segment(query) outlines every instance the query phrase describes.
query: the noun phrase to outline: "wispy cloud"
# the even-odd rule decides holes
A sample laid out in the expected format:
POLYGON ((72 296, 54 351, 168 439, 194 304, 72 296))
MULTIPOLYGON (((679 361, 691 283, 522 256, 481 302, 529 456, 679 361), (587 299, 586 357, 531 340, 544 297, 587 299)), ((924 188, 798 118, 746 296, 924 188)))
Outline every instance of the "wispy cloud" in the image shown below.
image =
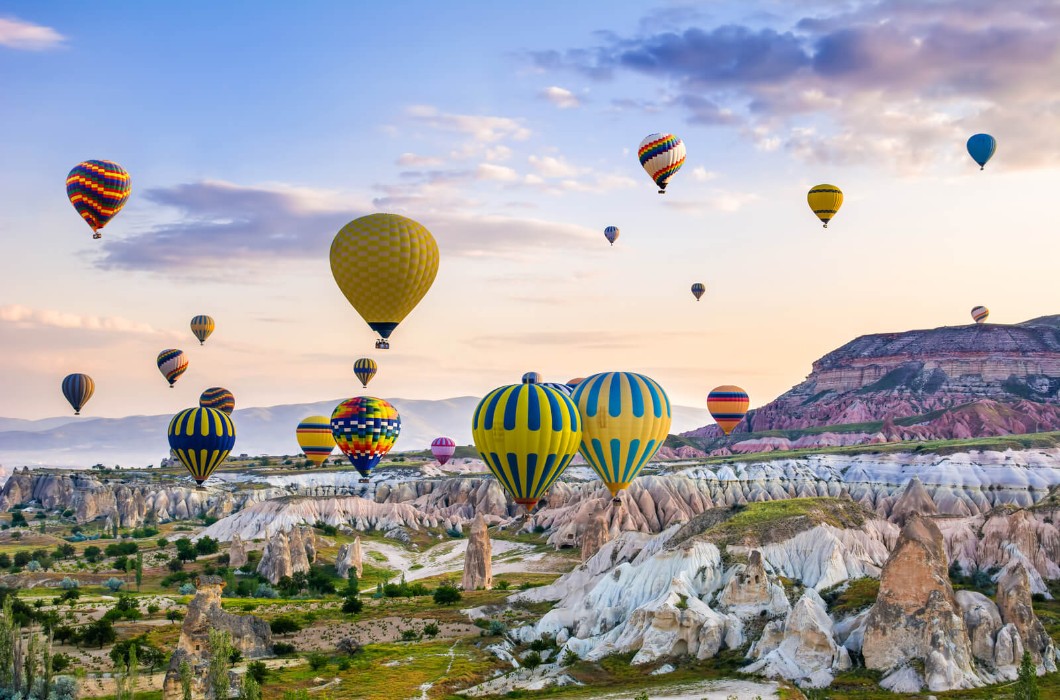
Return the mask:
POLYGON ((0 17, 0 46, 18 50, 41 51, 57 48, 63 45, 65 41, 65 37, 53 28, 29 22, 12 17, 0 17))
POLYGON ((407 114, 413 120, 436 129, 466 134, 481 143, 493 143, 508 139, 520 141, 529 138, 532 133, 519 120, 506 117, 456 114, 443 112, 436 107, 428 105, 416 105, 408 108, 407 114))
POLYGON ((104 317, 89 315, 83 315, 47 309, 38 309, 16 304, 0 305, 0 322, 23 327, 49 327, 63 329, 93 331, 112 331, 148 335, 162 335, 162 332, 147 324, 120 317, 104 317))
POLYGON ((579 107, 581 103, 578 97, 571 91, 561 87, 555 86, 551 86, 542 91, 542 96, 549 102, 561 109, 567 109, 579 107))

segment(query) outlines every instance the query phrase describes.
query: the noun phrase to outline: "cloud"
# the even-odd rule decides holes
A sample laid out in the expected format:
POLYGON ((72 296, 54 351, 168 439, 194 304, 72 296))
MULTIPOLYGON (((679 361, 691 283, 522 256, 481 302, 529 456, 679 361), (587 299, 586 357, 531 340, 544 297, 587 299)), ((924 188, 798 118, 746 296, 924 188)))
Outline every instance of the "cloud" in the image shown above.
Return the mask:
POLYGON ((148 335, 159 335, 163 333, 147 324, 119 317, 104 317, 78 314, 46 309, 38 309, 16 304, 0 305, 0 322, 11 324, 25 328, 46 327, 75 330, 98 331, 112 331, 148 335))
POLYGON ((477 178, 483 180, 492 180, 504 182, 513 182, 518 180, 519 176, 517 172, 509 167, 488 163, 483 163, 478 166, 475 173, 477 178))
POLYGON ((438 158, 418 155, 410 152, 405 152, 395 161, 399 165, 405 167, 415 167, 419 168, 428 167, 436 167, 442 164, 442 160, 438 158))
POLYGON ((52 28, 28 22, 11 17, 0 17, 0 46, 18 50, 42 51, 60 47, 65 41, 65 37, 52 28))
POLYGON ((568 90, 557 86, 551 86, 542 91, 542 96, 548 101, 560 109, 566 109, 580 107, 580 102, 578 97, 568 90))
POLYGON ((760 200, 761 196, 754 193, 741 192, 719 189, 713 189, 703 196, 692 200, 686 200, 675 198, 666 200, 663 205, 685 212, 695 214, 701 214, 710 210, 728 213, 737 212, 747 205, 760 200))
POLYGON ((528 139, 531 134, 530 130, 523 126, 519 120, 505 117, 453 114, 441 112, 438 108, 427 105, 417 105, 408 108, 407 113, 410 118, 417 122, 435 129, 470 135, 476 141, 482 143, 493 143, 507 139, 519 141, 528 139))
POLYGON ((528 161, 537 174, 544 178, 568 178, 577 176, 584 172, 585 169, 574 165, 561 157, 530 155, 528 161))
POLYGON ((711 171, 707 171, 703 166, 696 166, 691 173, 693 179, 700 182, 704 182, 716 179, 719 175, 718 173, 711 171))
MULTIPOLYGON (((142 196, 151 203, 175 210, 174 219, 151 227, 127 237, 104 239, 102 256, 94 262, 100 268, 150 271, 185 277, 209 277, 213 279, 237 266, 245 270, 266 266, 283 267, 299 261, 326 261, 332 239, 341 226, 360 216, 377 211, 381 207, 354 201, 333 192, 277 186, 249 187, 214 180, 147 190, 142 196)), ((415 218, 432 230, 445 257, 526 257, 559 249, 586 250, 596 246, 596 233, 584 227, 544 220, 465 213, 475 202, 444 199, 450 183, 440 174, 441 184, 426 184, 402 200, 396 195, 409 187, 393 187, 394 196, 374 200, 416 210, 415 218)), ((503 181, 511 176, 503 166, 490 166, 492 178, 503 181)), ((254 279, 252 275, 240 274, 238 280, 254 279)))
POLYGON ((1000 139, 1006 167, 1053 166, 1060 157, 1060 83, 1060 6, 1045 0, 1009 4, 979 0, 940 0, 930 3, 886 0, 872 3, 819 5, 802 10, 813 14, 789 23, 766 14, 752 25, 691 26, 678 31, 656 29, 631 37, 605 35, 598 46, 530 54, 535 65, 552 70, 571 70, 604 82, 626 71, 659 79, 660 97, 651 101, 614 103, 617 108, 652 108, 659 103, 681 106, 690 122, 734 127, 761 150, 786 150, 806 160, 834 163, 862 163, 888 155, 894 168, 916 170, 941 160, 963 159, 960 146, 971 133, 988 130, 1000 139))

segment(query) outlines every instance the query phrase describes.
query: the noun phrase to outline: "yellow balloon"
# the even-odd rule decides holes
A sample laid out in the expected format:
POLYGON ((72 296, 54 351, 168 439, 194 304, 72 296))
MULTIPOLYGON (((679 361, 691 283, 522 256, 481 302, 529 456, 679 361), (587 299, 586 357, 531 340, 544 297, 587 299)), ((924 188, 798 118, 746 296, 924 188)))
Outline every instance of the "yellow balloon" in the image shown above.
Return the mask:
POLYGON ((813 212, 823 223, 825 229, 834 215, 838 212, 843 202, 843 193, 838 187, 828 184, 821 184, 812 188, 807 195, 808 204, 813 212))
POLYGON ((618 492, 628 487, 642 467, 651 459, 666 440, 671 423, 671 407, 667 395, 660 385, 647 376, 625 372, 609 372, 590 376, 576 386, 572 399, 577 406, 582 419, 582 436, 580 452, 605 483, 616 501, 618 492))
POLYGON ((336 444, 331 427, 330 417, 322 416, 310 416, 301 420, 296 429, 296 438, 307 459, 319 468, 333 452, 336 444))
POLYGON ((350 303, 374 331, 385 339, 422 299, 432 285, 438 270, 439 254, 436 240, 424 226, 408 218, 393 214, 372 214, 355 220, 344 226, 334 238, 330 253, 331 268, 337 284, 350 303))

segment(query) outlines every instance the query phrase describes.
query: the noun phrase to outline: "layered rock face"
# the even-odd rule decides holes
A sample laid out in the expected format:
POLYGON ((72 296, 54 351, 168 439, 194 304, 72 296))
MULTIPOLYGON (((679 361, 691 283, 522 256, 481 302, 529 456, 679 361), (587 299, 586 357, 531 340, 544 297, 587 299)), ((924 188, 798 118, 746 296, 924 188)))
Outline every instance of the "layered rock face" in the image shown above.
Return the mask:
POLYGON ((268 541, 256 570, 275 586, 284 576, 291 576, 297 572, 308 572, 316 557, 315 535, 311 527, 293 527, 289 530, 275 533, 268 541))
POLYGON ((908 483, 904 491, 892 508, 889 519, 899 525, 904 525, 906 521, 914 515, 923 515, 928 516, 937 514, 938 510, 933 500, 918 477, 914 476, 908 483))
POLYGON ((584 563, 591 557, 605 544, 611 539, 609 519, 602 508, 591 518, 582 538, 581 547, 581 559, 584 563))
POLYGON ((354 542, 343 544, 340 548, 337 555, 335 563, 336 571, 339 576, 343 578, 349 578, 349 572, 354 571, 358 578, 363 577, 363 569, 361 545, 360 537, 356 537, 354 542))
POLYGON ((177 647, 173 653, 164 681, 163 700, 180 700, 182 693, 179 671, 181 661, 187 661, 193 670, 192 695, 194 700, 207 698, 206 680, 210 657, 209 642, 209 630, 224 630, 230 633, 233 645, 240 651, 245 659, 258 658, 272 654, 272 637, 269 622, 253 616, 236 615, 223 611, 221 604, 221 593, 225 582, 219 577, 203 576, 196 581, 197 593, 190 603, 182 627, 177 647))
POLYGON ((492 588, 492 545, 490 540, 486 523, 482 516, 478 515, 473 522, 465 554, 464 568, 461 587, 467 591, 492 588))
MULTIPOLYGON (((940 419, 929 431, 891 427, 899 433, 909 430, 909 436, 896 439, 949 438, 1043 431, 1060 427, 1060 316, 1050 316, 1015 325, 983 324, 862 336, 817 360, 806 380, 771 403, 749 413, 736 433, 872 422, 942 411, 983 401, 982 410, 948 421, 940 419)), ((707 426, 685 435, 713 438, 721 437, 717 426, 707 426)))
POLYGON ((1024 649, 1030 652, 1036 663, 1042 664, 1044 659, 1050 666, 1054 661, 1052 641, 1033 611, 1029 577, 1027 570, 1022 563, 1018 562, 1005 573, 997 583, 996 601, 1001 620, 1007 625, 1011 625, 1022 642, 1024 649))

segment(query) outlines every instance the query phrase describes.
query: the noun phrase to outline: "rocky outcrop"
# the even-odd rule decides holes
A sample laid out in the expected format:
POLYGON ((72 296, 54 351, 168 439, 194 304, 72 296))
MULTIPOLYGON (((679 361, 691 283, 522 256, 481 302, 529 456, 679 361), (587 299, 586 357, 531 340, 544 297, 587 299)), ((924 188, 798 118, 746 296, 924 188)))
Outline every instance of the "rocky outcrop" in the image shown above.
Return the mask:
POLYGON ((363 577, 363 569, 360 537, 356 537, 353 542, 341 545, 336 558, 335 565, 337 574, 342 578, 349 578, 349 572, 354 571, 358 578, 363 577))
POLYGON ((758 660, 741 670, 751 673, 797 681, 802 685, 818 688, 827 686, 832 682, 835 672, 851 668, 851 661, 846 648, 837 644, 833 636, 833 623, 827 612, 825 603, 813 589, 807 589, 784 620, 775 620, 767 624, 760 639, 751 649, 750 657, 758 660))
POLYGON ((942 534, 932 521, 914 515, 904 527, 897 543, 881 574, 879 594, 867 617, 862 648, 866 667, 887 672, 899 671, 906 683, 907 670, 914 662, 923 664, 924 674, 922 681, 932 691, 974 687, 982 683, 973 669, 971 645, 964 622, 964 615, 949 581, 942 534))
POLYGON ((242 540, 238 535, 234 535, 231 541, 229 549, 229 567, 233 569, 239 569, 248 563, 248 557, 246 547, 242 540))
POLYGON ((997 606, 983 594, 975 591, 956 591, 955 597, 963 613, 965 626, 969 639, 973 656, 980 662, 990 665, 1010 665, 1012 662, 998 664, 995 650, 995 640, 1003 625, 997 606))
POLYGON ((606 511, 602 509, 591 518, 582 538, 581 547, 581 561, 585 562, 597 552, 607 542, 611 539, 611 535, 609 522, 610 518, 606 515, 606 511))
POLYGON ((1008 625, 1012 625, 1022 642, 1024 649, 1030 652, 1036 663, 1042 664, 1044 660, 1055 669, 1055 660, 1052 647, 1052 642, 1033 610, 1028 572, 1022 563, 1018 563, 1001 577, 997 584, 996 600, 1001 621, 1008 625))
POLYGON ((467 591, 492 588, 492 547, 488 532, 487 525, 481 514, 474 519, 471 529, 465 554, 462 588, 467 591))
POLYGON ((289 530, 275 533, 269 540, 266 545, 256 571, 275 586, 284 576, 290 577, 297 572, 307 572, 315 559, 314 534, 310 527, 293 527, 289 530))
POLYGON ((782 586, 768 577, 760 550, 751 550, 747 564, 736 564, 726 574, 728 581, 716 600, 720 609, 730 612, 741 618, 757 617, 764 615, 772 617, 788 613, 791 607, 782 586))
POLYGON ((193 674, 192 697, 197 700, 207 697, 206 679, 210 660, 209 637, 210 630, 224 630, 230 633, 234 647, 239 650, 245 660, 258 658, 272 654, 272 638, 269 623, 257 617, 231 614, 222 610, 221 595, 224 583, 220 577, 202 576, 196 581, 197 593, 189 604, 176 649, 172 654, 163 687, 163 700, 179 700, 182 696, 179 673, 181 662, 186 661, 190 664, 193 674))
POLYGON ((921 515, 930 516, 938 513, 938 509, 918 477, 914 476, 907 484, 905 490, 892 507, 889 519, 901 526, 913 515, 921 515))

